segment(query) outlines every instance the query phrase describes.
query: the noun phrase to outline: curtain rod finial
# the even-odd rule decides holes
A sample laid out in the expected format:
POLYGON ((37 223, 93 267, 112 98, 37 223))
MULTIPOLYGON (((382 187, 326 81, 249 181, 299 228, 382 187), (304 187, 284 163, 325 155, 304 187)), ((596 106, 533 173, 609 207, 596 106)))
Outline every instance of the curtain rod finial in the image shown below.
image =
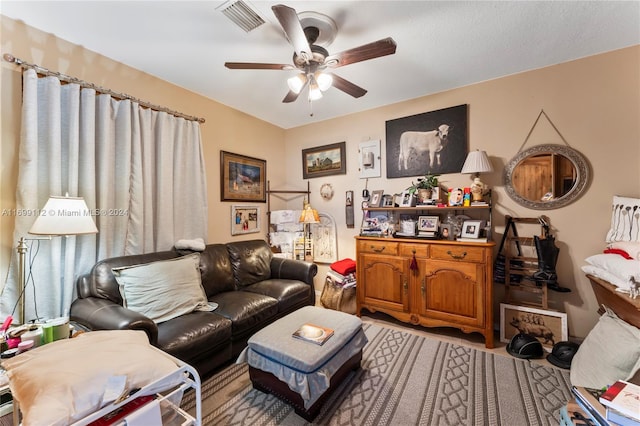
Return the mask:
POLYGON ((15 62, 16 58, 12 55, 8 53, 5 53, 3 56, 4 60, 5 60, 12 63, 15 62))

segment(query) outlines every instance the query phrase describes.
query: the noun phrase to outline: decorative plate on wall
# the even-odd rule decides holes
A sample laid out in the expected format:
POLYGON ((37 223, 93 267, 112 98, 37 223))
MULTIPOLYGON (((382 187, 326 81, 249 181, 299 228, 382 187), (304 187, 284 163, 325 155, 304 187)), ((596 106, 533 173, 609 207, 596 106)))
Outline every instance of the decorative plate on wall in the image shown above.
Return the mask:
POLYGON ((331 200, 334 194, 334 191, 331 184, 327 183, 326 183, 321 186, 320 190, 320 194, 323 199, 327 200, 331 200))

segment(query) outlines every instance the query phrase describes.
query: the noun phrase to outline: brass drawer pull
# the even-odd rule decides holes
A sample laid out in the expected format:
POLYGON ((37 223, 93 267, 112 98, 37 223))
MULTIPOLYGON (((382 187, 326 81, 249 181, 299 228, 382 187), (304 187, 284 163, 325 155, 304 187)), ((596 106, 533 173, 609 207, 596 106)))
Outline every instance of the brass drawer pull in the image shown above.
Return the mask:
POLYGON ((377 252, 375 253, 380 253, 384 251, 386 247, 387 246, 377 247, 376 247, 372 245, 370 247, 372 251, 377 252))
POLYGON ((447 254, 448 254, 453 258, 457 260, 461 260, 465 258, 467 254, 467 252, 466 251, 461 254, 462 255, 457 255, 453 254, 449 249, 447 252, 447 254))

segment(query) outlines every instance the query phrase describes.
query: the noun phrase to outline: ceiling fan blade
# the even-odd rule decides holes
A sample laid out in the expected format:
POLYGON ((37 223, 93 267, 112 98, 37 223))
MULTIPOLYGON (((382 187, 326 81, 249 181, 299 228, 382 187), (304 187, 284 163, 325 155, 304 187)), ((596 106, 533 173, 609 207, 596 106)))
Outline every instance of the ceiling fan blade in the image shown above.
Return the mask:
POLYGON ((279 4, 272 7, 273 12, 280 23, 295 51, 299 57, 308 58, 312 57, 311 49, 295 9, 279 4))
POLYGON ((368 90, 366 90, 343 78, 335 74, 332 74, 333 81, 332 86, 354 97, 354 98, 358 98, 366 94, 368 90))
POLYGON ((299 96, 299 95, 305 88, 308 84, 306 80, 300 89, 301 90, 297 93, 293 92, 295 91, 289 90, 289 91, 285 97, 282 102, 285 103, 290 103, 296 101, 299 96))
POLYGON ((232 62, 225 62, 225 67, 232 69, 257 69, 280 70, 291 70, 295 68, 292 65, 286 64, 280 64, 258 63, 232 62))
POLYGON ((289 91, 285 97, 282 102, 285 103, 290 103, 296 101, 299 95, 299 93, 296 93, 290 90, 289 91))
POLYGON ((327 57, 324 63, 331 67, 338 67, 350 64, 364 61, 384 56, 394 54, 396 51, 396 44, 394 40, 389 37, 335 54, 327 57))

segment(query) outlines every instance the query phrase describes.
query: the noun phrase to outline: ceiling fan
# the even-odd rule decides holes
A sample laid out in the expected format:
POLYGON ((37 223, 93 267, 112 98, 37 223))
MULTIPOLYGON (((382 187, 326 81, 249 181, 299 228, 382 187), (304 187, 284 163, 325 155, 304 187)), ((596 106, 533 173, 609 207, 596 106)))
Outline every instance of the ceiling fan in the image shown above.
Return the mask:
POLYGON ((294 102, 305 87, 309 87, 309 101, 320 99, 324 90, 334 87, 356 98, 363 96, 368 91, 353 83, 327 70, 396 53, 396 42, 391 38, 386 38, 332 55, 320 45, 319 36, 332 41, 334 34, 328 36, 321 34, 320 26, 324 30, 328 27, 335 31, 335 23, 327 16, 314 13, 314 19, 302 19, 293 8, 279 4, 272 7, 274 13, 294 49, 293 64, 248 63, 244 62, 225 62, 225 68, 236 69, 301 70, 299 74, 287 80, 289 91, 283 100, 284 103, 294 102))

